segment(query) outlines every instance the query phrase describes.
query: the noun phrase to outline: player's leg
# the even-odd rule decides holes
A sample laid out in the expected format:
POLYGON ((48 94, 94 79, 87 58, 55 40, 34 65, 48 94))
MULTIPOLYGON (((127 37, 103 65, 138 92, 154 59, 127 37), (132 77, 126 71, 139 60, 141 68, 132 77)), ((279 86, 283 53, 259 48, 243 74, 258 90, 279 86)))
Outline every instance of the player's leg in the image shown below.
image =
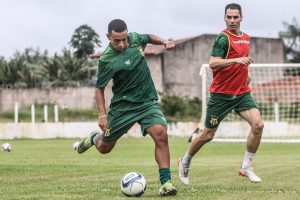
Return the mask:
POLYGON ((159 190, 159 193, 161 196, 176 195, 177 189, 173 186, 171 182, 170 161, 170 157, 168 141, 167 127, 167 123, 162 113, 159 109, 158 105, 152 105, 150 109, 142 114, 141 118, 138 122, 141 126, 142 131, 143 135, 149 134, 153 140, 155 144, 155 158, 159 168, 159 171, 161 186, 159 190))
POLYGON ((99 131, 94 131, 92 132, 85 138, 80 142, 77 148, 77 152, 79 153, 83 153, 91 147, 95 145, 96 148, 100 153, 105 154, 110 152, 114 147, 116 143, 116 140, 112 141, 102 141, 103 134, 101 130, 99 131))
POLYGON ((188 185, 189 183, 189 178, 190 164, 193 157, 201 148, 203 145, 212 140, 217 129, 218 128, 213 128, 213 129, 205 127, 202 132, 202 133, 196 136, 192 142, 188 150, 184 156, 180 159, 178 161, 179 173, 179 177, 181 181, 184 185, 188 185))
POLYGON ((136 122, 135 118, 137 114, 128 112, 118 115, 111 115, 109 112, 108 116, 109 126, 110 128, 104 133, 101 131, 95 131, 91 133, 85 138, 81 141, 77 149, 78 153, 82 153, 89 149, 90 147, 95 146, 98 151, 103 154, 109 153, 114 147, 118 139, 130 129, 136 122))
POLYGON ((234 103, 232 103, 232 95, 215 94, 211 93, 209 99, 207 106, 207 111, 205 121, 205 127, 202 132, 202 133, 197 135, 190 145, 188 150, 184 156, 178 161, 179 173, 179 177, 181 181, 184 185, 189 185, 189 174, 190 164, 193 157, 202 147, 204 145, 208 142, 212 140, 220 122, 227 116, 227 114, 231 112, 234 107, 234 103))
POLYGON ((170 157, 168 141, 167 128, 161 124, 157 124, 150 127, 146 130, 149 135, 151 136, 154 141, 155 145, 155 158, 159 168, 161 187, 159 191, 159 194, 163 196, 170 195, 176 195, 177 191, 175 187, 171 184, 170 160, 170 157))
POLYGON ((261 180, 254 172, 251 164, 257 150, 260 144, 264 124, 261 118, 260 111, 256 108, 252 108, 252 109, 241 111, 240 114, 244 120, 245 119, 248 122, 251 128, 250 132, 247 139, 247 150, 245 153, 244 160, 242 164, 241 168, 239 172, 239 175, 243 176, 247 176, 252 182, 257 182, 255 183, 261 182, 261 180))
POLYGON ((78 153, 83 153, 87 150, 94 145, 95 141, 95 138, 99 138, 100 137, 101 139, 102 135, 102 131, 101 129, 99 130, 93 131, 86 137, 81 140, 77 148, 76 148, 78 153))

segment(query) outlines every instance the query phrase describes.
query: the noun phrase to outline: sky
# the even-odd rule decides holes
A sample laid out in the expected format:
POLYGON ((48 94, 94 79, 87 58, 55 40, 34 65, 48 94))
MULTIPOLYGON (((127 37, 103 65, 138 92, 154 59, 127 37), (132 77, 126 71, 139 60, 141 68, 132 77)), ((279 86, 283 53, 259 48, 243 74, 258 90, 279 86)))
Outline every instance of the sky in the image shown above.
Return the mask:
POLYGON ((170 38, 177 39, 204 34, 215 34, 221 31, 225 27, 224 18, 224 9, 227 3, 238 3, 242 6, 243 12, 243 21, 241 26, 241 30, 255 37, 266 37, 277 38, 279 31, 285 30, 283 22, 291 23, 294 17, 300 23, 300 0, 237 0, 233 1, 225 0, 0 0, 0 55, 8 59, 12 58, 16 51, 24 51, 25 48, 38 48, 42 51, 47 50, 51 56, 56 52, 61 55, 63 47, 70 48, 69 42, 76 28, 84 24, 91 26, 98 33, 103 46, 95 51, 103 51, 108 43, 106 36, 107 26, 110 21, 117 18, 125 20, 127 24, 129 32, 148 33, 155 34, 164 38, 170 38))

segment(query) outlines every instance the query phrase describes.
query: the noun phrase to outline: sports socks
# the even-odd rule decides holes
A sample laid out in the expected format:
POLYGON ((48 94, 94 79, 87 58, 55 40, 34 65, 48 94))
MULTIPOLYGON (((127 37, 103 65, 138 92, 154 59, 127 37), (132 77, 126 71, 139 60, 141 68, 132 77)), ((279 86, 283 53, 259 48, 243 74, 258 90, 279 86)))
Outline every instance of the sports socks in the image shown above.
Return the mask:
POLYGON ((189 152, 186 152, 186 153, 182 159, 181 161, 184 166, 188 168, 189 168, 191 162, 192 156, 187 153, 189 152))
POLYGON ((100 133, 96 134, 91 136, 91 143, 93 146, 96 142, 96 140, 100 140, 102 138, 102 134, 100 133), (100 135, 100 137, 95 137, 98 135, 100 135))
POLYGON ((242 169, 246 169, 250 167, 251 167, 251 165, 253 158, 255 155, 255 153, 251 153, 247 151, 246 151, 243 163, 242 164, 242 169))
POLYGON ((168 181, 171 180, 171 173, 169 168, 161 168, 159 169, 160 179, 161 185, 162 185, 168 181))

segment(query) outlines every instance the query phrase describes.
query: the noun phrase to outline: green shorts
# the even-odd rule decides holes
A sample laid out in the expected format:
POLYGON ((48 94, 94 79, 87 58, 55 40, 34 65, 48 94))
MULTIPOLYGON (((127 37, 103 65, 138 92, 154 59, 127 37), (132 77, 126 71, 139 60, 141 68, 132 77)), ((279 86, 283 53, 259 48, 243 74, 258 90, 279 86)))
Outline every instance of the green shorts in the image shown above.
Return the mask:
POLYGON ((239 95, 234 95, 222 94, 212 93, 210 94, 207 106, 207 110, 205 122, 205 126, 208 128, 214 128, 218 127, 221 121, 233 110, 238 113, 242 111, 251 109, 252 108, 259 108, 257 104, 251 95, 250 92, 239 95))
POLYGON ((154 125, 159 124, 164 125, 162 126, 167 126, 167 122, 156 101, 152 103, 147 103, 139 109, 131 110, 117 110, 111 109, 108 113, 108 119, 110 130, 107 136, 103 134, 102 141, 115 141, 120 138, 123 134, 127 133, 130 128, 136 123, 140 125, 143 136, 147 135, 146 129, 154 125))

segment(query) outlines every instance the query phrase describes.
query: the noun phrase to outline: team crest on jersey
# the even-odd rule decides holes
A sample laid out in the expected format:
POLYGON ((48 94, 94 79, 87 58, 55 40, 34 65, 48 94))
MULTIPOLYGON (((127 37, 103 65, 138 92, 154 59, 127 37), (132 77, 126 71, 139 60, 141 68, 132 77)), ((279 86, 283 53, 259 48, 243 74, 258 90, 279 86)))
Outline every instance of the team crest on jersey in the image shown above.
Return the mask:
POLYGON ((109 136, 110 134, 110 129, 106 129, 105 133, 104 131, 103 134, 105 136, 109 136))
POLYGON ((218 122, 218 117, 214 116, 216 115, 211 115, 210 124, 215 125, 216 125, 220 122, 218 122))
POLYGON ((141 55, 144 57, 145 55, 143 50, 142 47, 138 47, 138 51, 139 50, 141 55))

